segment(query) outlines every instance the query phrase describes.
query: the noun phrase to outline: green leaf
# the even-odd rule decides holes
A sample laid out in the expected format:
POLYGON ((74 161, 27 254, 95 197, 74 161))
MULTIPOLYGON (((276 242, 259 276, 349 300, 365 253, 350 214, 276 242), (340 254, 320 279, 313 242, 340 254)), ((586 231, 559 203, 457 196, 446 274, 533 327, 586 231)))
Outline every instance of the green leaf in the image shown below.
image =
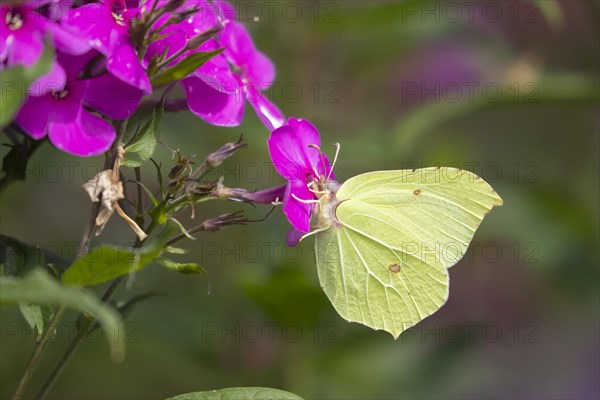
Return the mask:
POLYGON ((126 143, 125 147, 127 147, 138 135, 140 131, 154 115, 156 104, 141 104, 138 108, 129 118, 126 126, 125 133, 123 138, 123 142, 126 143))
POLYGON ((167 240, 177 228, 168 225, 156 238, 144 244, 144 246, 138 250, 126 248, 117 248, 110 246, 101 246, 94 249, 85 256, 76 260, 61 276, 63 283, 86 286, 98 284, 106 282, 123 275, 135 272, 140 270, 152 262, 159 256, 163 249, 167 240))
POLYGON ((202 273, 206 277, 207 281, 207 295, 210 295, 211 291, 211 287, 210 280, 206 271, 203 267, 198 264, 194 263, 181 263, 165 258, 160 257, 155 261, 159 264, 167 269, 178 272, 184 274, 193 274, 202 273))
POLYGON ((104 283, 120 276, 138 271, 154 260, 160 252, 160 249, 150 248, 143 248, 138 251, 131 249, 116 248, 109 246, 101 246, 92 250, 85 256, 75 261, 62 275, 62 282, 69 284, 86 286, 104 283))
POLYGON ((50 69, 54 55, 54 49, 47 43, 41 56, 37 62, 31 66, 26 68, 20 65, 4 69, 0 75, 0 128, 9 124, 20 107, 27 97, 27 91, 32 82, 38 77, 47 73, 50 69))
POLYGON ((174 227, 168 226, 162 230, 158 236, 144 245, 140 252, 140 258, 139 262, 144 266, 154 261, 162 252, 164 248, 167 241, 172 235, 174 231, 174 227))
POLYGON ((130 249, 121 249, 108 246, 101 246, 92 250, 85 256, 76 260, 63 274, 61 278, 64 283, 85 286, 103 283, 125 274, 137 271, 142 267, 138 253, 130 249))
POLYGON ((256 387, 240 387, 238 388, 229 388, 217 390, 201 392, 197 392, 179 395, 166 400, 303 400, 298 395, 277 389, 256 387))
POLYGON ((5 235, 0 235, 0 263, 4 268, 5 275, 14 276, 19 276, 23 275, 37 267, 45 267, 46 262, 43 250, 39 247, 23 243, 16 239, 5 235))
POLYGON ((173 254, 187 254, 189 251, 186 249, 170 246, 166 246, 168 247, 165 247, 164 251, 173 254))
POLYGON ((185 228, 182 223, 175 218, 173 217, 172 217, 168 219, 173 222, 179 229, 182 234, 189 239, 194 240, 196 240, 196 238, 191 235, 185 228))
POLYGON ((203 273, 206 275, 206 271, 198 264, 194 263, 181 263, 165 258, 158 258, 157 263, 170 270, 186 274, 203 273))
POLYGON ((174 81, 183 79, 184 78, 202 66, 205 62, 218 55, 224 50, 222 49, 212 51, 193 53, 182 60, 177 64, 173 66, 165 68, 151 78, 151 83, 154 85, 160 85, 167 84, 174 81))
MULTIPOLYGON (((0 235, 0 262, 4 267, 5 276, 23 276, 37 268, 44 268, 46 265, 45 255, 42 249, 36 246, 25 244, 13 238, 4 235, 0 235)), ((43 332, 45 325, 52 317, 54 312, 51 307, 24 302, 19 304, 19 310, 21 314, 31 328, 36 331, 38 340, 43 332)))
POLYGON ((149 198, 152 202, 155 207, 159 205, 159 203, 158 201, 153 194, 143 183, 138 181, 133 181, 142 188, 146 193, 149 198))
POLYGON ((155 160, 151 158, 150 160, 153 164, 155 167, 157 171, 157 181, 161 191, 161 199, 165 200, 164 199, 166 195, 166 191, 163 185, 163 179, 161 169, 162 163, 158 164, 155 160))
POLYGON ((117 361, 122 360, 124 355, 124 342, 112 339, 125 337, 124 332, 124 325, 118 313, 112 308, 100 302, 92 292, 84 289, 61 285, 60 283, 41 270, 34 270, 23 278, 15 277, 0 277, 0 304, 16 304, 23 303, 44 304, 56 306, 66 306, 91 315, 98 320, 104 330, 111 348, 111 356, 117 361))
MULTIPOLYGON (((160 131, 164 107, 163 102, 152 108, 150 116, 141 128, 136 133, 125 147, 125 153, 124 158, 121 164, 128 167, 139 167, 151 158, 155 150, 160 131)), ((141 122, 143 116, 138 116, 141 122)), ((145 108, 142 113, 148 112, 145 108)))
POLYGON ((19 303, 19 310, 31 329, 35 330, 37 339, 39 340, 43 333, 45 325, 51 320, 54 314, 54 311, 52 307, 46 305, 42 305, 27 303, 19 303))

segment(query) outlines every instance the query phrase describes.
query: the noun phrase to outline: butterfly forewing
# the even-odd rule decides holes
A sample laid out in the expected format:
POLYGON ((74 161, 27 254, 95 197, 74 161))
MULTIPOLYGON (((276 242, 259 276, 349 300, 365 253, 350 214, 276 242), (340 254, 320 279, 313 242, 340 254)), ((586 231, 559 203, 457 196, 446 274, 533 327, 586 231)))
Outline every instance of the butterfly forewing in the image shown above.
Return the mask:
MULTIPOLYGON (((494 206, 501 205, 502 201, 489 184, 476 175, 467 171, 450 168, 427 168, 425 169, 371 172, 354 177, 343 184, 337 193, 338 200, 343 202, 338 209, 347 201, 360 201, 364 206, 362 213, 375 222, 383 220, 383 224, 391 228, 382 230, 377 223, 367 225, 369 230, 365 231, 360 222, 354 222, 355 228, 361 229, 364 234, 379 238, 388 246, 402 249, 422 258, 437 257, 447 267, 454 265, 463 257, 476 231, 484 217, 494 206)), ((359 210, 345 216, 336 211, 337 217, 344 226, 350 224, 349 218, 356 218, 355 214, 362 212, 359 210)))

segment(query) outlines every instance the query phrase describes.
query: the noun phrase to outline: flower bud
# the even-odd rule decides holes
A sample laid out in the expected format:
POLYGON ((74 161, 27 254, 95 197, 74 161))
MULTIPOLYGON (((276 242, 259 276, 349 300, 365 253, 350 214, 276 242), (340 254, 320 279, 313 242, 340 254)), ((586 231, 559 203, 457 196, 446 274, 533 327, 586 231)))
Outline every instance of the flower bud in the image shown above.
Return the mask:
POLYGON ((166 24, 169 25, 173 25, 178 24, 184 21, 189 17, 199 12, 199 9, 195 6, 194 6, 185 10, 171 14, 166 24))
POLYGON ((244 225, 249 220, 246 220, 241 212, 235 212, 221 215, 215 218, 205 220, 202 224, 202 230, 206 232, 214 232, 219 230, 227 226, 232 225, 244 225))
POLYGON ((185 3, 185 0, 170 0, 163 6, 163 10, 166 12, 172 12, 179 8, 180 7, 185 3))
POLYGON ((241 148, 246 148, 249 146, 243 142, 243 138, 241 135, 239 140, 235 142, 228 143, 206 157, 205 162, 209 167, 216 167, 220 165, 223 161, 230 157, 241 148))
POLYGON ((195 182, 189 187, 189 192, 199 196, 207 196, 212 195, 213 192, 215 188, 219 185, 219 181, 218 180, 216 181, 203 183, 199 183, 195 182))
POLYGON ((241 201, 260 204, 274 204, 282 201, 285 193, 286 185, 284 185, 260 191, 251 192, 241 188, 229 188, 219 185, 212 191, 212 196, 222 199, 228 199, 236 201, 241 201))
POLYGON ((199 47, 205 42, 211 38, 220 31, 221 27, 217 25, 191 38, 188 42, 186 47, 189 50, 197 49, 199 47))

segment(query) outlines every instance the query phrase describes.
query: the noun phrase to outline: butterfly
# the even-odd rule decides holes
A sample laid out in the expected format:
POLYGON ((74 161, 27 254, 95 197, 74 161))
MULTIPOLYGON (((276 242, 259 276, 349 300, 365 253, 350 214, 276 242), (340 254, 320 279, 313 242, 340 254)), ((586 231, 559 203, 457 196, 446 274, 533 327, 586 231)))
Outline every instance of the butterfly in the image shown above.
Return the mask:
POLYGON ((340 184, 332 177, 340 146, 336 144, 336 153, 332 165, 320 150, 320 137, 316 128, 308 121, 291 117, 286 124, 272 132, 268 141, 269 149, 275 168, 288 181, 282 203, 284 212, 293 227, 288 236, 288 243, 293 244, 302 238, 315 234, 315 250, 320 283, 337 312, 347 320, 389 332, 396 338, 404 331, 438 310, 448 300, 449 286, 448 269, 463 257, 485 215, 495 206, 502 205, 502 200, 488 183, 471 172, 450 167, 370 172, 356 176, 340 184))
POLYGON ((326 294, 336 310, 346 320, 389 332, 396 338, 404 331, 438 310, 447 301, 449 292, 449 277, 447 269, 457 263, 464 255, 477 229, 485 216, 493 207, 502 205, 503 201, 489 184, 476 175, 463 169, 443 168, 368 172, 354 177, 340 185, 335 182, 322 182, 322 191, 317 191, 315 249, 319 280, 326 294))

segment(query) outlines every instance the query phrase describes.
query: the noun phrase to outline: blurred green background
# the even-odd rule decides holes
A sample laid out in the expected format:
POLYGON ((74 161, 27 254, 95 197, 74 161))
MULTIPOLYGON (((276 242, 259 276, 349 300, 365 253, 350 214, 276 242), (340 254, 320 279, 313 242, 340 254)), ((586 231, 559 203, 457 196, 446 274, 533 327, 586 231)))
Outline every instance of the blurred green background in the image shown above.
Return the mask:
MULTIPOLYGON (((599 5, 598 1, 405 2, 393 1, 251 2, 233 3, 244 21, 260 15, 260 22, 247 22, 258 47, 270 56, 277 67, 277 82, 267 94, 289 115, 306 118, 320 129, 324 150, 332 155, 334 141, 342 144, 336 175, 340 181, 366 171, 436 165, 454 165, 473 171, 491 183, 504 200, 504 206, 493 211, 479 229, 467 256, 451 269, 451 289, 448 304, 394 342, 390 335, 341 320, 320 290, 311 238, 295 249, 284 246, 288 223, 278 210, 264 222, 234 227, 181 244, 192 252, 183 259, 202 263, 209 275, 212 291, 208 296, 206 278, 172 273, 153 265, 132 277, 115 298, 121 301, 151 290, 163 294, 139 304, 128 318, 127 360, 119 366, 111 362, 104 337, 88 337, 49 396, 58 399, 144 399, 233 386, 266 386, 288 390, 310 399, 483 398, 522 398, 589 399, 600 397, 599 214, 599 5)), ((26 183, 15 183, 0 198, 0 232, 72 257, 88 215, 89 201, 80 185, 96 173, 103 160, 70 157, 46 144, 30 160, 26 183)), ((161 138, 166 144, 200 160, 208 153, 242 134, 251 147, 228 161, 212 177, 224 176, 227 186, 258 189, 283 183, 270 166, 266 143, 267 133, 248 106, 244 124, 236 129, 215 128, 186 112, 168 115, 161 138)), ((1 308, 0 396, 9 397, 30 353, 34 337, 14 308, 1 308)), ((70 314, 35 375, 32 389, 40 384, 74 332, 70 314)), ((197 220, 239 210, 259 219, 270 210, 229 202, 214 202, 196 208, 197 220)), ((134 235, 121 220, 114 218, 96 242, 131 243, 134 235)), ((172 164, 169 151, 161 146, 156 155, 165 169, 172 164)), ((153 171, 147 168, 142 179, 155 191, 153 171)), ((186 211, 185 225, 193 226, 186 211)))

